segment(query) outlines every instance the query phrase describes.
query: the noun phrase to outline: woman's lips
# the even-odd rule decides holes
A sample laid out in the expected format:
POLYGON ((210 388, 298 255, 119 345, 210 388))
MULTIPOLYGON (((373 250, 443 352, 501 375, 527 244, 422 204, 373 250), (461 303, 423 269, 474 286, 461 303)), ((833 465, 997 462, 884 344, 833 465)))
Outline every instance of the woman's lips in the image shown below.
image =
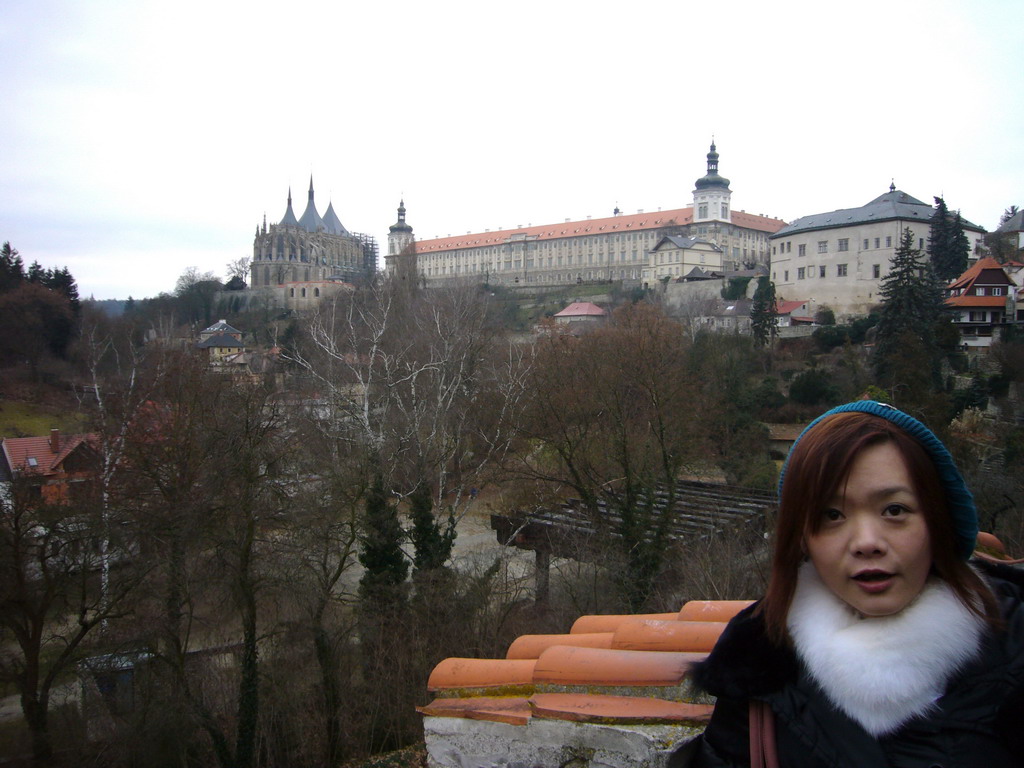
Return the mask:
POLYGON ((872 594, 883 592, 891 586, 894 576, 892 573, 879 570, 865 570, 854 575, 853 579, 862 590, 867 593, 872 594))

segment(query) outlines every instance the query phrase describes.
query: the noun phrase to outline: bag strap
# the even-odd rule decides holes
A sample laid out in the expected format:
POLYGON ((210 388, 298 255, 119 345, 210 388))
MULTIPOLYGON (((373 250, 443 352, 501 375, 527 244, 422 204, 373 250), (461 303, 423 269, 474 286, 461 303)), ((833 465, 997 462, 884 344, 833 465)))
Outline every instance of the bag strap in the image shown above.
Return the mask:
POLYGON ((765 702, 757 699, 750 699, 748 704, 750 741, 750 763, 752 768, 779 768, 774 717, 771 707, 765 702))

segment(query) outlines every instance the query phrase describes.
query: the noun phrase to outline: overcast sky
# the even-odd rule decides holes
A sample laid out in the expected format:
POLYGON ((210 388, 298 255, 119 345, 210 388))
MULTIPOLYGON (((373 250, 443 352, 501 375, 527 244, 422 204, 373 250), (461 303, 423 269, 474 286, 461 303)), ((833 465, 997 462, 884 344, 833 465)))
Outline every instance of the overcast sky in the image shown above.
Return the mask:
POLYGON ((224 2, 220 0, 4 0, 0 5, 0 171, 0 238, 45 267, 69 266, 86 298, 142 298, 173 290, 176 277, 191 265, 224 276, 227 262, 252 254, 253 235, 264 214, 272 224, 283 216, 289 185, 301 217, 312 173, 320 214, 331 200, 345 227, 377 236, 382 253, 402 195, 418 239, 611 214, 688 206, 713 134, 721 156, 719 171, 731 181, 733 208, 786 219, 863 204, 887 190, 889 183, 929 203, 935 194, 986 230, 994 228, 1004 207, 1024 203, 1024 57, 1017 0, 929 0, 925 2, 630 2, 527 0, 505 4, 474 2, 224 2))

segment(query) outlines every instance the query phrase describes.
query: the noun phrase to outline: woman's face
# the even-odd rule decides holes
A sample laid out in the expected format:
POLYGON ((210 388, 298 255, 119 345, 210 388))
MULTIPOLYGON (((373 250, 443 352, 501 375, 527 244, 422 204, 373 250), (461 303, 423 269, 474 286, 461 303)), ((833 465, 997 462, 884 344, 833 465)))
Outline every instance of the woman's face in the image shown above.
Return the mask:
POLYGON ((892 442, 868 446, 855 457, 848 476, 826 508, 817 513, 822 516, 820 528, 806 539, 807 551, 824 583, 841 599, 864 617, 879 617, 898 613, 914 600, 924 587, 932 565, 931 543, 925 519, 903 456, 892 442))

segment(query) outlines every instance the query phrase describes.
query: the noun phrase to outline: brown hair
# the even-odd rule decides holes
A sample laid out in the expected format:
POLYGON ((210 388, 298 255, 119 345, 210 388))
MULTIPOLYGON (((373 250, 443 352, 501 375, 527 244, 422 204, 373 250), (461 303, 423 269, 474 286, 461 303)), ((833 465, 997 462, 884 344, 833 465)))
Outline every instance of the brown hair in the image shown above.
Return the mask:
POLYGON ((997 604, 986 584, 957 554, 955 534, 938 471, 925 449, 912 437, 888 420, 863 412, 845 412, 825 418, 801 437, 791 452, 785 471, 776 525, 772 569, 768 589, 759 609, 764 618, 769 638, 782 645, 789 642, 786 620, 796 587, 798 569, 804 557, 804 543, 807 536, 816 532, 822 519, 818 513, 826 507, 845 481, 858 454, 869 446, 890 442, 898 449, 905 461, 924 515, 931 543, 934 574, 946 581, 967 608, 994 626, 999 624, 997 604))

